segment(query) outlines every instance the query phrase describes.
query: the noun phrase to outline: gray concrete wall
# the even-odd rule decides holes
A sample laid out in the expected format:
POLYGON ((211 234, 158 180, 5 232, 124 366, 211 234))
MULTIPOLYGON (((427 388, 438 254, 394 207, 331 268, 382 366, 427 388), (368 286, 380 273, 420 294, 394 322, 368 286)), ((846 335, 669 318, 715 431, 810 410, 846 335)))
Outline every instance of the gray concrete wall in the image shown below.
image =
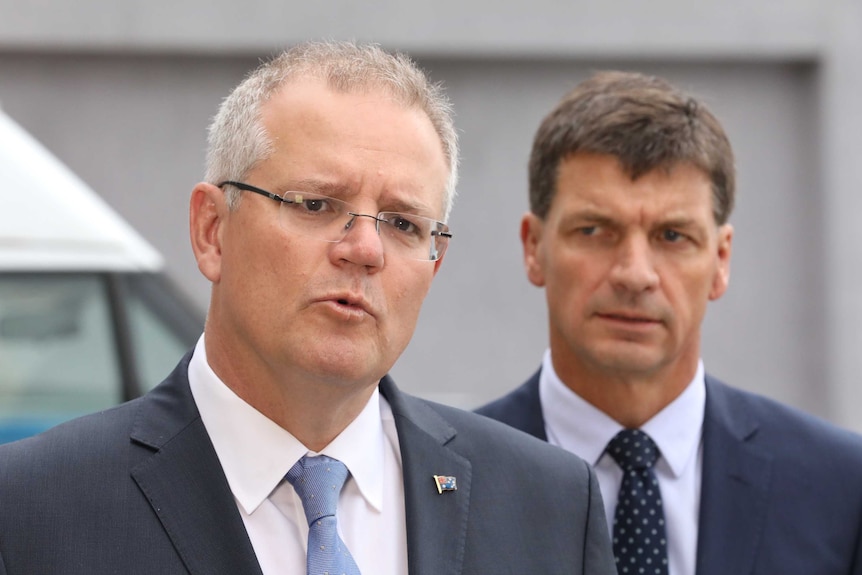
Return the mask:
POLYGON ((861 430, 858 352, 862 305, 857 294, 862 278, 862 231, 855 223, 862 171, 858 141, 862 120, 856 100, 862 86, 862 17, 852 0, 764 2, 556 2, 548 0, 504 6, 489 2, 382 3, 208 2, 11 1, 0 0, 0 105, 51 148, 166 254, 170 274, 204 307, 209 289, 195 268, 186 235, 187 195, 202 173, 206 124, 224 95, 256 61, 295 40, 319 37, 371 40, 412 53, 447 87, 455 103, 464 149, 462 186, 452 221, 456 237, 426 305, 413 343, 394 371, 402 388, 467 407, 506 391, 527 377, 538 365, 547 338, 543 294, 528 284, 522 272, 516 225, 526 205, 526 154, 539 119, 567 89, 595 68, 612 67, 657 72, 703 96, 727 126, 738 156, 739 186, 731 290, 707 315, 704 355, 708 370, 742 387, 756 390, 861 430))
POLYGON ((491 0, 396 0, 301 2, 293 0, 255 0, 240 2, 225 0, 75 0, 0 0, 0 45, 18 49, 233 53, 238 51, 257 54, 300 39, 325 37, 378 42, 417 54, 442 56, 483 55, 523 56, 578 55, 590 57, 663 56, 769 56, 780 58, 814 54, 827 42, 835 5, 846 0, 705 0, 697 2, 682 0, 605 0, 597 3, 584 0, 541 0, 498 2, 491 0))

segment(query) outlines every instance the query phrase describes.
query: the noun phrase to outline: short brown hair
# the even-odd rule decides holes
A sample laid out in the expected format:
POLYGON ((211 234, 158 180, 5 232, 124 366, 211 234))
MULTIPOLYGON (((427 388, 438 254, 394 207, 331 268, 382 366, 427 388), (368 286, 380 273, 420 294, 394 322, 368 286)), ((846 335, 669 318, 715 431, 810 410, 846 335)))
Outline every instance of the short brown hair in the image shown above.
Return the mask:
POLYGON ((713 190, 713 214, 718 225, 726 223, 733 208, 735 188, 735 174, 733 154, 729 140, 716 117, 697 99, 679 90, 662 78, 627 72, 606 71, 595 74, 568 93, 544 119, 536 133, 529 163, 530 210, 541 218, 546 216, 555 195, 559 165, 566 158, 579 152, 613 155, 633 180, 657 168, 670 168, 677 163, 688 162, 703 170, 710 178, 713 190))

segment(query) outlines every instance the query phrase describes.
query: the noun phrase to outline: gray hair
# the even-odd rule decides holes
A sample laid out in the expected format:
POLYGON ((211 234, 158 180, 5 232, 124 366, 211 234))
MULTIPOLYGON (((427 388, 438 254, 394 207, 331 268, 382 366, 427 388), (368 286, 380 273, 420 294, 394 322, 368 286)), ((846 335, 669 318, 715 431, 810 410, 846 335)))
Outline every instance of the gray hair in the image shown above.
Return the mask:
MULTIPOLYGON (((254 166, 272 153, 273 144, 261 120, 261 106, 276 92, 290 81, 299 78, 311 78, 323 80, 331 90, 346 93, 371 90, 382 90, 406 107, 418 107, 428 116, 440 140, 449 169, 444 201, 444 221, 448 219, 454 200, 458 175, 458 140, 452 117, 452 107, 440 84, 432 83, 424 72, 406 55, 399 53, 389 54, 375 44, 359 45, 347 42, 307 42, 293 47, 251 72, 222 103, 209 128, 206 181, 216 185, 226 180, 241 181, 254 166)), ((239 191, 230 187, 225 191, 229 209, 235 209, 239 201, 239 191)))

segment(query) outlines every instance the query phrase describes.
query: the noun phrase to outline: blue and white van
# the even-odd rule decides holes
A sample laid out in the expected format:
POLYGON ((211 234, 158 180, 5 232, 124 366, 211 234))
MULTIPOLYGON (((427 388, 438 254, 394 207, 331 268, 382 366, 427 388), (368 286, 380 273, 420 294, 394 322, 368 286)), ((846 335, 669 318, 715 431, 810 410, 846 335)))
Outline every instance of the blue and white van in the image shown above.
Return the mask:
POLYGON ((4 174, 0 194, 0 444, 36 433, 72 417, 102 409, 137 396, 156 385, 195 342, 203 327, 203 314, 184 300, 165 278, 162 256, 91 189, 20 126, 0 110, 0 173, 4 174))

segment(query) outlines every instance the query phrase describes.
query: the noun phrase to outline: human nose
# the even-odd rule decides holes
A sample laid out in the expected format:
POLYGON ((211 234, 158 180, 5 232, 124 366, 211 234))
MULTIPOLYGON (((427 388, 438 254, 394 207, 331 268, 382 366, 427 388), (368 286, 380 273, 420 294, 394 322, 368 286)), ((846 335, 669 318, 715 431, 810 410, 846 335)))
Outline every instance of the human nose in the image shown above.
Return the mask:
POLYGON ((647 239, 639 236, 633 236, 624 239, 621 243, 611 271, 611 280, 614 286, 630 292, 639 292, 648 291, 656 287, 659 282, 659 276, 655 266, 654 255, 647 239))
POLYGON ((382 267, 384 260, 384 251, 381 238, 379 234, 379 218, 375 215, 348 212, 350 218, 344 227, 344 237, 334 245, 332 252, 337 261, 345 261, 371 268, 377 268, 382 267), (366 219, 372 220, 366 225, 361 225, 366 219))

